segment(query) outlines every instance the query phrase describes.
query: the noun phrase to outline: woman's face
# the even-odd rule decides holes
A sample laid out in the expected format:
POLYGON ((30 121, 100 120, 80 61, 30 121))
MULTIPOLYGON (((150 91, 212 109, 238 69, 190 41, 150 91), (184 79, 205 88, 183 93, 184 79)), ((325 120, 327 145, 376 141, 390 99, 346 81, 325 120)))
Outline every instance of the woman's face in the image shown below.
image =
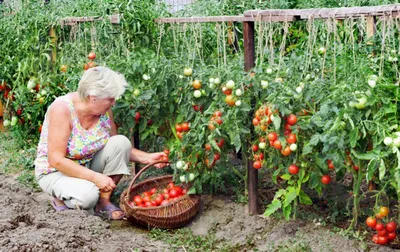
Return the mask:
POLYGON ((110 97, 106 98, 96 98, 96 102, 92 103, 94 108, 95 113, 104 114, 115 104, 115 98, 113 97, 110 97))

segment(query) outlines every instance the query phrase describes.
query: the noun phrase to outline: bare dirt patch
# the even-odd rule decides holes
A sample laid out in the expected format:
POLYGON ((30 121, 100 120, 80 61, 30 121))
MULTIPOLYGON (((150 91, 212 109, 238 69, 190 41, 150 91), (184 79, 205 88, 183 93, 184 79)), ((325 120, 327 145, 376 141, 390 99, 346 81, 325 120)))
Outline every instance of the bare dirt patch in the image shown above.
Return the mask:
MULTIPOLYGON (((172 251, 190 251, 183 246, 174 246, 169 243, 151 238, 148 230, 136 227, 127 221, 109 222, 94 216, 88 211, 71 210, 56 212, 49 204, 50 197, 42 192, 35 192, 22 186, 12 177, 0 173, 0 210, 2 214, 0 218, 0 251, 172 251)), ((212 233, 218 242, 234 246, 236 251, 361 251, 365 250, 376 251, 392 251, 387 247, 377 246, 354 239, 350 239, 332 232, 327 228, 312 222, 300 221, 289 221, 263 218, 259 216, 249 216, 247 212, 247 206, 243 204, 238 204, 225 197, 203 196, 202 200, 203 204, 199 213, 188 227, 195 236, 204 236, 212 233)))

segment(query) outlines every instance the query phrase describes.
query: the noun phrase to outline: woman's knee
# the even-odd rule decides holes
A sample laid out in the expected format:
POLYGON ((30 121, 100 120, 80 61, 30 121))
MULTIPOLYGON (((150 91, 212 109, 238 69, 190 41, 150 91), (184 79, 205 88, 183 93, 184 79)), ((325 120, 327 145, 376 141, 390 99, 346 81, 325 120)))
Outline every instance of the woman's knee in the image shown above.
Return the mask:
POLYGON ((93 187, 89 189, 85 190, 82 191, 82 192, 76 199, 79 206, 84 209, 90 209, 96 206, 97 203, 99 199, 99 190, 94 184, 93 187))
POLYGON ((125 136, 123 135, 116 135, 109 138, 107 145, 109 145, 114 149, 119 149, 125 151, 130 151, 132 147, 130 140, 125 136))

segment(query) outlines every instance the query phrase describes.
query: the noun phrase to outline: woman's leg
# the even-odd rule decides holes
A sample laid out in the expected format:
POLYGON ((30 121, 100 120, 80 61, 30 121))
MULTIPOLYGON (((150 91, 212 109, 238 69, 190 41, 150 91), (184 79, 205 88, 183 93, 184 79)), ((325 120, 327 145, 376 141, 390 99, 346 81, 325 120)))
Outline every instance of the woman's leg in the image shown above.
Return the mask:
MULTIPOLYGON (((70 208, 75 208, 78 206, 83 209, 90 209, 94 207, 97 203, 99 198, 99 191, 96 185, 89 181, 77 178, 70 177, 66 176, 60 172, 55 172, 42 176, 38 181, 39 185, 45 192, 62 201, 70 208)), ((63 202, 57 201, 56 204, 59 205, 63 202)))
MULTIPOLYGON (((124 174, 130 175, 128 166, 129 164, 130 153, 132 148, 131 144, 128 138, 122 135, 117 135, 111 137, 103 149, 96 153, 90 165, 90 169, 103 174, 107 175, 115 181, 113 182, 117 185, 120 180, 124 174)), ((110 199, 112 192, 100 192, 100 198, 95 210, 100 211, 110 205, 110 199)), ((119 219, 123 216, 124 212, 117 210, 112 211, 112 219, 119 219)))

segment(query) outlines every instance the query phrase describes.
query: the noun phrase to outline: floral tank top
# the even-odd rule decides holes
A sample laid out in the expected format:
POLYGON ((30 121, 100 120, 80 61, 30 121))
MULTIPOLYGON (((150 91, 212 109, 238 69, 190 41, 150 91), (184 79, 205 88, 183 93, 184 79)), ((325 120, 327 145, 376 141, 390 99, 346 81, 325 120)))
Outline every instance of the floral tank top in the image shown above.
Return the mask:
MULTIPOLYGON (((65 101, 68 105, 71 114, 72 124, 71 133, 68 142, 66 153, 66 157, 83 166, 88 166, 94 155, 98 151, 102 149, 110 137, 111 127, 110 119, 108 113, 101 115, 97 124, 91 130, 86 130, 81 127, 72 102, 72 94, 67 94, 56 99, 65 101)), ((48 160, 48 124, 47 111, 42 129, 38 146, 37 155, 35 162, 35 177, 57 171, 57 169, 49 165, 48 160)))

